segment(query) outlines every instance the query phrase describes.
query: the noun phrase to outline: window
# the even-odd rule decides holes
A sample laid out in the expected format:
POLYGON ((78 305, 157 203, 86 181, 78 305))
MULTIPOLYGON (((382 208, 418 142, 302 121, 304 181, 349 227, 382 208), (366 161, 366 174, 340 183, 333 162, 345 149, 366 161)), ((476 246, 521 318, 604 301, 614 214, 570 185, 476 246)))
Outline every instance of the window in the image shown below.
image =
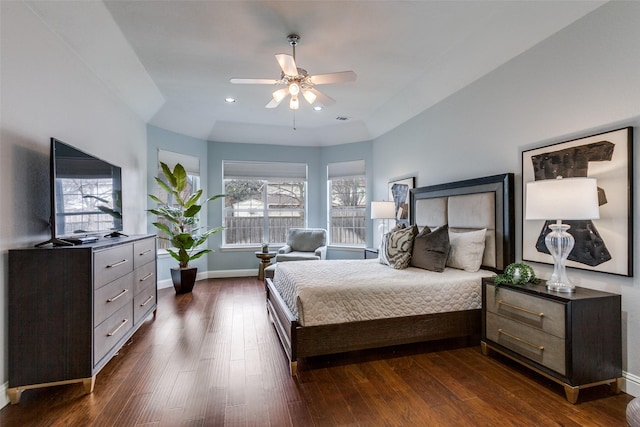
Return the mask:
POLYGON ((307 165, 302 163, 258 162, 224 161, 223 167, 225 202, 225 228, 223 232, 225 245, 255 245, 264 242, 277 244, 286 242, 286 232, 290 227, 306 227, 306 203, 307 165))
POLYGON ((328 185, 330 197, 329 210, 329 225, 330 243, 334 245, 365 245, 365 229, 366 193, 365 164, 364 160, 352 161, 328 164, 328 185))
MULTIPOLYGON (((176 164, 180 163, 185 168, 187 175, 188 184, 184 191, 190 193, 201 188, 199 172, 199 159, 195 157, 173 152, 162 150, 158 150, 158 172, 156 176, 163 178, 163 174, 160 166, 160 162, 166 163, 173 171, 176 164)), ((165 249, 171 247, 170 243, 166 238, 166 233, 158 229, 156 233, 158 237, 157 244, 158 249, 165 249)), ((162 189, 159 186, 157 196, 163 201, 174 206, 173 196, 162 189)), ((158 218, 158 222, 166 222, 165 219, 158 218)), ((201 223, 194 226, 195 228, 202 227, 201 223)))

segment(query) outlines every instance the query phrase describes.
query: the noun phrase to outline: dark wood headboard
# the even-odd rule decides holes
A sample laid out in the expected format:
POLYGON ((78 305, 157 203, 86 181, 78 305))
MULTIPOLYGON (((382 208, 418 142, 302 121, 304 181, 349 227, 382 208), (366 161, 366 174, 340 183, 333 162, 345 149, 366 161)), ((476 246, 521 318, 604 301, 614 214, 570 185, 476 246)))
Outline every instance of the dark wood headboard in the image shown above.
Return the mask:
MULTIPOLYGON (((412 224, 416 224, 416 218, 418 214, 418 206, 426 204, 419 202, 428 199, 443 199, 434 201, 434 205, 446 205, 449 197, 480 194, 489 194, 491 201, 491 206, 495 211, 492 221, 493 228, 488 238, 495 240, 495 244, 488 244, 487 247, 491 249, 491 263, 483 263, 483 268, 500 272, 509 264, 515 262, 515 220, 514 197, 514 175, 510 173, 497 175, 417 188, 410 190, 410 220, 412 224)), ((446 223, 451 214, 445 209, 445 219, 440 222, 446 223)), ((438 226, 444 224, 421 224, 416 225, 434 225, 438 226)))

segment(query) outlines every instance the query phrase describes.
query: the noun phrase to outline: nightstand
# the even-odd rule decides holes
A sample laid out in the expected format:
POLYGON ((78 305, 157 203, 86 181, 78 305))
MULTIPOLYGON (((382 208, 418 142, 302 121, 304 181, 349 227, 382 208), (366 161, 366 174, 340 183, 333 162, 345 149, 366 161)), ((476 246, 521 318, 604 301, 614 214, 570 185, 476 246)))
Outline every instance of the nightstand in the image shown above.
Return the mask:
POLYGON ((376 248, 365 248, 364 251, 364 259, 377 259, 378 257, 378 249, 376 248))
POLYGON ((566 398, 572 403, 576 403, 580 389, 603 384, 610 384, 615 393, 619 393, 622 379, 621 316, 621 295, 577 287, 573 294, 562 294, 547 290, 545 284, 516 286, 507 284, 500 285, 497 290, 492 278, 484 278, 482 284, 482 336, 481 347, 483 354, 487 355, 490 348, 522 364, 564 386, 566 398))

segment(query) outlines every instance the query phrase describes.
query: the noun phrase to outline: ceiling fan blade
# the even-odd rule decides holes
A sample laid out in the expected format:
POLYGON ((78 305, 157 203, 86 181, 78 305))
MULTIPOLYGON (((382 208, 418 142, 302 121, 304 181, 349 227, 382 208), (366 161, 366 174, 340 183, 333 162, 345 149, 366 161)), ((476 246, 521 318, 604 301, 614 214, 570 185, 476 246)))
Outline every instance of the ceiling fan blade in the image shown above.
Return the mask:
POLYGON ((347 82, 355 81, 357 77, 356 73, 352 71, 345 71, 339 72, 315 75, 310 77, 312 83, 316 85, 347 82))
POLYGON ((233 78, 229 80, 233 84, 269 84, 274 85, 280 83, 280 81, 279 80, 271 79, 262 79, 242 78, 233 78))
POLYGON ((272 100, 267 104, 265 105, 265 109, 266 108, 270 109, 275 108, 279 105, 281 101, 278 101, 274 99, 270 99, 272 100))
POLYGON ((322 105, 326 107, 331 105, 335 103, 335 100, 314 88, 310 88, 309 91, 316 95, 316 101, 322 105))
POLYGON ((293 56, 286 54, 276 54, 275 56, 278 63, 283 71, 285 75, 292 76, 297 76, 298 74, 297 67, 293 56))

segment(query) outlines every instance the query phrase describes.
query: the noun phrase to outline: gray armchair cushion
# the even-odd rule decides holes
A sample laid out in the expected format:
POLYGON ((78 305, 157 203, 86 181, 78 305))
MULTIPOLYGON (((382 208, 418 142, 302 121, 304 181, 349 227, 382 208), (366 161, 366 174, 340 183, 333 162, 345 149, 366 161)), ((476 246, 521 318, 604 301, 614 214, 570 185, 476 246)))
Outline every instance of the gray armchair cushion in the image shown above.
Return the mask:
POLYGON ((279 249, 276 261, 311 260, 326 259, 326 230, 322 229, 302 228, 290 228, 288 232, 286 245, 279 249))

